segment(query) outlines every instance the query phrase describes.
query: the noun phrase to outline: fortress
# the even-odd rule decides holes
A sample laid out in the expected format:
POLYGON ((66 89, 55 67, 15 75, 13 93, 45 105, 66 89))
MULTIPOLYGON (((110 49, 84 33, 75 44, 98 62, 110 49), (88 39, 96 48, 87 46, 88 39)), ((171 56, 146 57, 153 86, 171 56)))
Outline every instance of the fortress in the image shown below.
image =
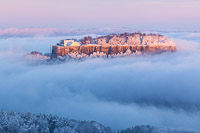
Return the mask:
POLYGON ((105 36, 98 37, 93 39, 93 38, 89 36, 79 40, 73 39, 61 40, 61 42, 56 45, 52 46, 52 57, 63 56, 65 56, 71 53, 83 54, 82 53, 89 55, 94 53, 95 52, 102 52, 106 54, 107 55, 119 54, 124 53, 128 50, 129 50, 133 53, 134 52, 139 51, 143 53, 150 53, 148 54, 159 53, 169 51, 173 52, 176 51, 176 46, 174 42, 174 41, 167 37, 161 36, 163 35, 152 34, 132 33, 126 33, 122 34, 113 34, 105 36))

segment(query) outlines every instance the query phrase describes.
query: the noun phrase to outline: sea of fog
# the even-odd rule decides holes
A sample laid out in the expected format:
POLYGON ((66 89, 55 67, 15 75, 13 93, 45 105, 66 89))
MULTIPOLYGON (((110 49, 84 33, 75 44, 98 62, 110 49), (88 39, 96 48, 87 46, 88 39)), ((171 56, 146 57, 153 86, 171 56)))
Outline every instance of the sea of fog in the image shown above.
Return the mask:
POLYGON ((162 33, 173 38, 177 45, 177 53, 165 53, 158 55, 147 55, 143 56, 107 59, 102 58, 90 59, 80 62, 73 61, 61 64, 49 65, 37 65, 32 62, 28 61, 23 58, 24 53, 36 50, 44 53, 50 51, 50 45, 57 43, 62 37, 44 37, 22 38, 14 38, 0 39, 0 109, 8 111, 12 111, 54 114, 72 119, 83 120, 94 120, 99 122, 114 129, 118 129, 130 127, 136 125, 144 125, 148 124, 156 126, 161 126, 180 129, 190 129, 200 131, 200 40, 198 34, 185 32, 181 33, 171 32, 173 33, 162 33))

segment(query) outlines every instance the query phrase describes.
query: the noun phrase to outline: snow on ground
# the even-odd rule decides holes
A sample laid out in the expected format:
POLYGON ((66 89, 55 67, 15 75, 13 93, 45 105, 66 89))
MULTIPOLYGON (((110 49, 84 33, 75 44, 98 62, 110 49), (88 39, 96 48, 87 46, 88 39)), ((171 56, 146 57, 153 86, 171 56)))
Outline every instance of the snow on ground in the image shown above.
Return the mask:
MULTIPOLYGON (((4 111, 0 111, 0 132, 3 133, 15 133, 13 132, 20 133, 78 133, 107 133, 116 132, 116 130, 110 130, 112 129, 101 124, 94 121, 82 121, 72 120, 54 115, 36 114, 26 113, 8 112, 4 111)), ((129 128, 122 130, 118 130, 118 132, 123 133, 196 133, 192 131, 180 130, 175 130, 167 128, 151 126, 149 125, 145 125, 147 126, 141 125, 143 126, 137 126, 130 128, 129 128)))

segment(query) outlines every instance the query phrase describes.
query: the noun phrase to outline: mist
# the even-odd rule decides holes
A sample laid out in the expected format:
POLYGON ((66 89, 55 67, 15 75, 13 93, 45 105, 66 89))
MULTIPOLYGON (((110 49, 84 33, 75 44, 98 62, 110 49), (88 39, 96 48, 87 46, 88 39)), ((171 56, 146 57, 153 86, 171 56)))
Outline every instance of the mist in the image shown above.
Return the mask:
MULTIPOLYGON (((179 39, 175 39, 177 47, 177 52, 173 53, 165 53, 158 55, 147 55, 135 57, 111 58, 103 58, 87 59, 81 62, 71 61, 63 64, 47 65, 41 65, 26 59, 22 56, 27 52, 23 48, 15 49, 0 50, 0 109, 13 111, 54 114, 74 119, 83 120, 94 120, 100 122, 106 126, 110 126, 114 129, 120 129, 130 127, 134 125, 148 124, 156 126, 161 126, 180 129, 190 129, 200 131, 199 123, 200 119, 200 92, 199 88, 200 66, 199 57, 200 59, 200 43, 196 42, 179 39)), ((1 40, 1 48, 3 45, 1 40)))

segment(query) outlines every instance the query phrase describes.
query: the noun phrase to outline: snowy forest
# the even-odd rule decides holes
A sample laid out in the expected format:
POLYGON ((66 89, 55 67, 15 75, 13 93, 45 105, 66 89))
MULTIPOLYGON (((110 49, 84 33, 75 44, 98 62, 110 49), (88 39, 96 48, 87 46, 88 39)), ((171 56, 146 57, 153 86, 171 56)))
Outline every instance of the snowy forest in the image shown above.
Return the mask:
POLYGON ((166 128, 156 127, 147 125, 143 126, 137 126, 123 130, 112 131, 110 127, 107 127, 101 124, 94 121, 82 121, 72 120, 54 115, 37 114, 25 113, 12 112, 0 111, 0 133, 194 133, 196 132, 189 131, 177 130, 173 130, 166 128))

